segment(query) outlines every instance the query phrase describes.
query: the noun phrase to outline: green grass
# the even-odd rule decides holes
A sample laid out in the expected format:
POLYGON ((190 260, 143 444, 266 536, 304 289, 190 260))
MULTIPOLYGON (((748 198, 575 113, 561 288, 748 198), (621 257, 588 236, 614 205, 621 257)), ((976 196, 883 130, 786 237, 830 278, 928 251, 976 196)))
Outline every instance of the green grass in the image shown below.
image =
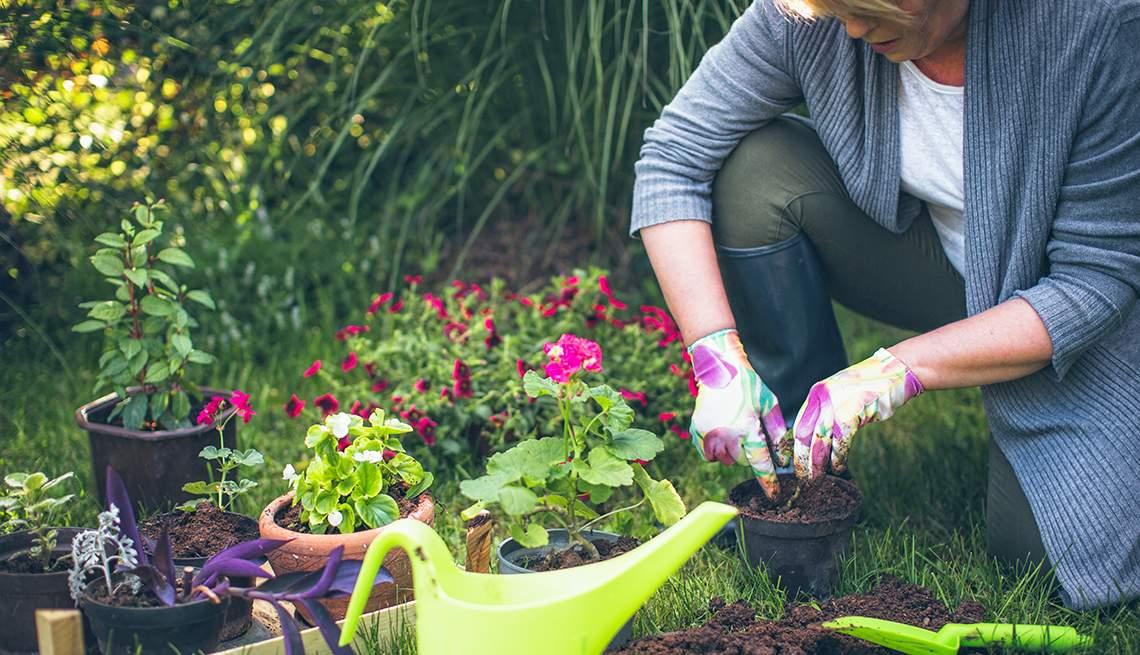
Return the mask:
MULTIPOLYGON (((977 391, 926 393, 889 421, 865 428, 852 449, 851 469, 866 498, 850 556, 843 563, 839 593, 867 590, 882 573, 931 587, 936 596, 951 606, 968 597, 981 601, 993 621, 1070 624, 1095 635, 1097 653, 1140 653, 1140 603, 1095 612, 1073 612, 1061 607, 1054 583, 1044 571, 1005 569, 986 557, 984 542, 984 505, 987 433, 977 391)), ((0 387, 0 472, 37 468, 54 475, 73 469, 87 486, 91 478, 86 441, 73 422, 73 409, 90 399, 94 340, 73 338, 61 347, 74 372, 72 378, 36 337, 8 338, 3 347, 4 373, 0 387)), ((290 422, 279 408, 298 383, 299 373, 327 343, 330 334, 314 328, 298 333, 273 335, 247 349, 222 352, 210 384, 241 388, 250 393, 259 415, 239 432, 244 445, 260 448, 267 460, 258 487, 244 509, 253 513, 283 489, 278 471, 303 452, 301 424, 290 422)), ((636 636, 697 625, 708 618, 707 603, 712 596, 749 601, 762 617, 778 617, 784 608, 781 594, 763 570, 750 569, 736 553, 706 546, 656 594, 634 620, 636 636)), ((742 472, 702 462, 688 445, 672 439, 656 471, 671 478, 690 504, 723 497, 730 486, 741 479, 742 472)), ((456 492, 457 480, 477 465, 459 462, 437 470, 437 527, 458 558, 462 558, 462 526, 456 514, 465 505, 456 492)), ((860 358, 904 335, 843 312, 841 317, 851 359, 860 358)), ((412 632, 406 631, 390 640, 364 634, 364 653, 414 652, 412 632)), ((89 525, 98 509, 88 492, 76 505, 73 523, 89 525)), ((652 526, 627 519, 618 527, 644 533, 652 526)))

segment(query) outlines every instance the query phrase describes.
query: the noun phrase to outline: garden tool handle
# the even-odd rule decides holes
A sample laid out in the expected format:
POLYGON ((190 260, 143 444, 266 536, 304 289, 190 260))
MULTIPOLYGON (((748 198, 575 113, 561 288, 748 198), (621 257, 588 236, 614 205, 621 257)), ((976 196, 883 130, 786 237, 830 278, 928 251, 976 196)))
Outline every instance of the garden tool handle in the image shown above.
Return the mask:
POLYGON ((1033 652, 1065 652, 1079 647, 1091 645, 1091 639, 1079 633, 1074 628, 1057 626, 1017 624, 996 624, 983 623, 970 625, 955 624, 955 632, 959 632, 961 646, 970 647, 987 647, 995 645, 1014 647, 1033 652))

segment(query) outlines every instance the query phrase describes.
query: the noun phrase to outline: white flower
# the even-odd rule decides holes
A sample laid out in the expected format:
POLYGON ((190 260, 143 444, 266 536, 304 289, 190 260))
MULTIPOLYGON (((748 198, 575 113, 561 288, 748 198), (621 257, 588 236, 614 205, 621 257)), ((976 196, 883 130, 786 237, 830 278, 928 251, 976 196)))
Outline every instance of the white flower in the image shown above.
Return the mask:
POLYGON ((283 471, 282 478, 287 481, 291 483, 299 477, 299 476, 292 464, 287 464, 283 471))
POLYGON ((343 520, 343 516, 341 512, 335 509, 327 515, 327 521, 329 525, 333 527, 337 527, 341 524, 343 520))
POLYGON ((331 416, 326 421, 326 425, 330 428, 337 439, 341 439, 348 435, 349 427, 352 419, 352 415, 347 413, 342 412, 331 416))
POLYGON ((383 455, 382 451, 372 450, 358 452, 353 455, 353 460, 359 462, 378 463, 383 460, 383 455))

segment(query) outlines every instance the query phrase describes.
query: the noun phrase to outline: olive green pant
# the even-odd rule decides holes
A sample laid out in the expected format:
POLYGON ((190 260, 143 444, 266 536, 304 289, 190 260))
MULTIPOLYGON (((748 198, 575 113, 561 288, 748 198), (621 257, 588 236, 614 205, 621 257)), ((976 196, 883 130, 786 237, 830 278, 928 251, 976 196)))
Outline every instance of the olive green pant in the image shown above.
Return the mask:
MULTIPOLYGON (((815 245, 831 297, 851 310, 887 324, 922 332, 966 317, 964 280, 948 260, 932 222, 925 211, 901 234, 892 233, 873 221, 851 201, 834 163, 808 122, 794 117, 781 117, 744 137, 717 175, 713 188, 714 215, 713 230, 717 246, 738 249, 759 248, 777 243, 802 233, 815 245)), ((1025 495, 1008 461, 991 439, 989 445, 989 474, 987 508, 987 540, 990 553, 1005 561, 1046 561, 1039 531, 1025 495)))

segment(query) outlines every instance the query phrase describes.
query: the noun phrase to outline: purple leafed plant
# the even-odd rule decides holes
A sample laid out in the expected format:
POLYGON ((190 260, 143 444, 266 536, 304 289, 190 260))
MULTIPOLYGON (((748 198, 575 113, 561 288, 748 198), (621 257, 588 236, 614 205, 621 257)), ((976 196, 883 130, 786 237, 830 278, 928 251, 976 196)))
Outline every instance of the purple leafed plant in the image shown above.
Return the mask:
MULTIPOLYGON (((281 603, 287 602, 303 609, 315 620, 331 652, 337 655, 353 654, 352 648, 339 646, 340 630, 326 608, 318 600, 351 595, 361 567, 361 561, 343 560, 343 546, 333 551, 322 570, 307 572, 297 572, 276 576, 266 572, 256 561, 289 541, 285 540, 259 539, 235 545, 209 558, 196 573, 190 566, 178 572, 173 562, 171 542, 165 526, 148 559, 136 523, 132 504, 119 475, 108 466, 106 495, 109 508, 117 508, 120 535, 137 546, 137 559, 126 567, 121 560, 115 572, 135 577, 166 606, 201 600, 219 603, 228 596, 268 602, 275 608, 281 623, 287 655, 303 655, 304 649, 299 626, 281 603), (268 578, 261 586, 248 588, 231 586, 230 579, 235 577, 268 578)), ((375 584, 394 581, 383 569, 375 584)))

